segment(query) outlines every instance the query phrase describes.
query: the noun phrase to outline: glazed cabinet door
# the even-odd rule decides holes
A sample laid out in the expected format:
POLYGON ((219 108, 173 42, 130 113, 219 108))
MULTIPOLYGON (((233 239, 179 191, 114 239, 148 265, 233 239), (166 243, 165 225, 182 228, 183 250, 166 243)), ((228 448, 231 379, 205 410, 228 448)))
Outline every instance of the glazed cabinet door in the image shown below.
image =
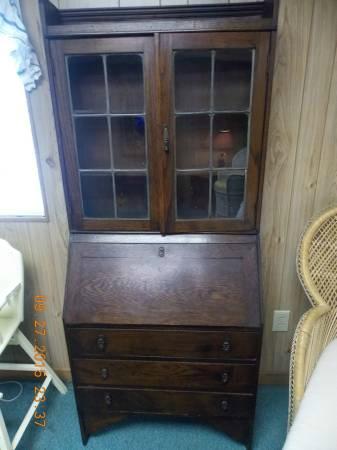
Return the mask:
POLYGON ((158 187, 154 188, 158 161, 155 154, 155 122, 157 115, 156 110, 154 76, 155 55, 153 37, 111 38, 62 40, 51 42, 51 52, 53 63, 54 78, 65 182, 67 190, 71 229, 84 231, 101 230, 146 231, 158 229, 158 187))
POLYGON ((212 231, 216 232, 254 230, 256 226, 256 215, 261 167, 267 80, 267 67, 269 47, 269 34, 261 32, 227 32, 223 33, 196 33, 163 35, 161 40, 162 120, 165 159, 166 227, 167 232, 187 232, 212 231))

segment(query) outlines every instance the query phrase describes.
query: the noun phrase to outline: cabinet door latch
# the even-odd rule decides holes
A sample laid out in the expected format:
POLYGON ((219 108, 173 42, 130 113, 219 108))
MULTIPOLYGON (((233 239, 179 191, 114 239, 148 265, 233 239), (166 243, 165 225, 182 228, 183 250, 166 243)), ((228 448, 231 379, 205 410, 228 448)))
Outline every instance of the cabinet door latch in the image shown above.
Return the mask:
POLYGON ((168 128, 165 124, 163 131, 163 141, 164 151, 168 153, 169 151, 169 133, 168 128))

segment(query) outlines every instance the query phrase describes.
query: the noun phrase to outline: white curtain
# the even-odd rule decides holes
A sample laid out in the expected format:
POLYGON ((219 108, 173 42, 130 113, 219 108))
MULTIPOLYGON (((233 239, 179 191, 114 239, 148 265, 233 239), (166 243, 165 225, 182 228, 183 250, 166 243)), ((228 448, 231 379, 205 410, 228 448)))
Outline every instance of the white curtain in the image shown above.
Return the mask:
POLYGON ((41 76, 41 69, 35 52, 31 45, 24 25, 21 18, 21 14, 19 0, 0 0, 0 37, 2 36, 8 38, 11 42, 12 56, 15 62, 17 72, 21 79, 27 91, 30 91, 36 87, 36 83, 41 76))

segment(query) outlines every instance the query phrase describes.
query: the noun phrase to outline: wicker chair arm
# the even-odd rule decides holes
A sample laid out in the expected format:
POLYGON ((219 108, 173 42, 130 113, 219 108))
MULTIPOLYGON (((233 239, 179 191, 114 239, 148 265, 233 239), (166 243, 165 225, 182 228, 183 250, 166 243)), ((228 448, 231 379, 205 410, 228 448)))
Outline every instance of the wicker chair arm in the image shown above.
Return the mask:
POLYGON ((329 342, 319 337, 319 332, 322 328, 328 319, 330 308, 328 305, 320 305, 309 310, 302 316, 297 326, 292 343, 290 369, 290 374, 291 396, 289 403, 288 428, 291 426, 304 393, 305 388, 313 370, 322 351, 329 342))

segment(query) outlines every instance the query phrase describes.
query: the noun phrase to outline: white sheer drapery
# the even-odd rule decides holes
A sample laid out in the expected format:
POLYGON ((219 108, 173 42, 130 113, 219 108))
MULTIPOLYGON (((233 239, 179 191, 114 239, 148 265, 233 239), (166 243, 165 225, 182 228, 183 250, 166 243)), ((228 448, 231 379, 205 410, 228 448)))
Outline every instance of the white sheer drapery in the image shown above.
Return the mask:
POLYGON ((36 87, 36 83, 41 76, 41 69, 35 52, 31 45, 24 25, 21 18, 19 0, 0 0, 0 36, 2 35, 8 37, 11 41, 11 46, 12 50, 11 54, 15 61, 17 73, 21 78, 26 90, 30 91, 36 87))

